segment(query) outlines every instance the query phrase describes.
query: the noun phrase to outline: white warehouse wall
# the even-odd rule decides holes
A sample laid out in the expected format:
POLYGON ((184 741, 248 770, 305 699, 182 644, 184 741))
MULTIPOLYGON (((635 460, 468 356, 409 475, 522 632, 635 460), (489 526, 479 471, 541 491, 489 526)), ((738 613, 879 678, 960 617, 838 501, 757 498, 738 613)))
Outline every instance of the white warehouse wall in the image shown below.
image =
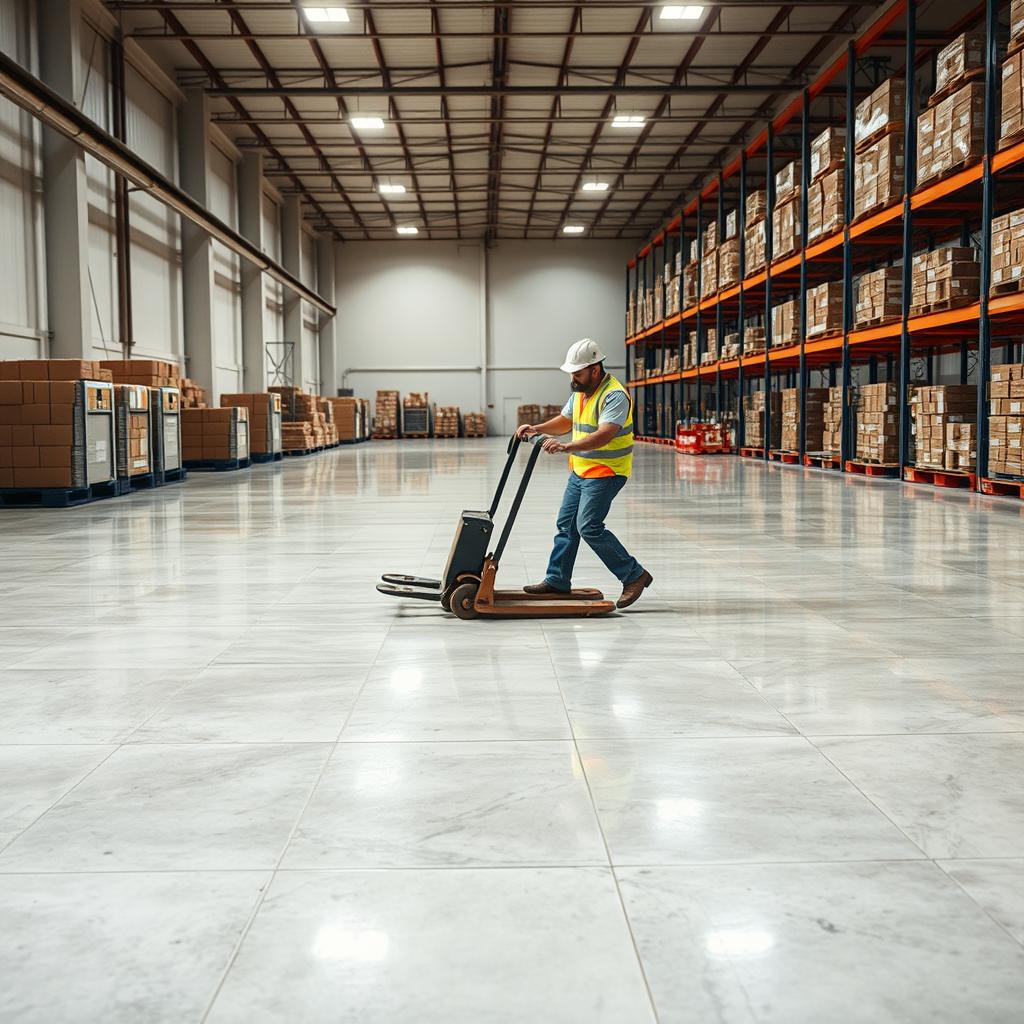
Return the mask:
POLYGON ((340 385, 354 388, 358 395, 372 398, 377 390, 428 391, 438 404, 456 404, 464 411, 477 411, 486 403, 491 432, 502 433, 509 427, 508 410, 521 403, 562 404, 568 392, 565 377, 558 369, 569 343, 587 334, 600 340, 608 353, 612 370, 620 372, 624 362, 624 267, 632 244, 588 240, 551 242, 500 240, 485 256, 481 244, 402 240, 397 242, 339 243, 336 257, 340 385), (489 368, 483 381, 480 367, 489 368))

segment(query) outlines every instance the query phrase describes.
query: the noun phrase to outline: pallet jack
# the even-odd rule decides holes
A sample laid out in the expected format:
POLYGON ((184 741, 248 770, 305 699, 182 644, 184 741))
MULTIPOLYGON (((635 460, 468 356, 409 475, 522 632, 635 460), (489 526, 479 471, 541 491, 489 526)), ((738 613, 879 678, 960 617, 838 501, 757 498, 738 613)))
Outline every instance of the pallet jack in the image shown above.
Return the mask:
POLYGON ((445 610, 464 620, 485 616, 500 617, 587 617, 607 614, 615 610, 615 602, 605 599, 601 591, 593 589, 577 589, 564 594, 531 595, 524 592, 494 590, 498 568, 546 436, 534 435, 528 442, 513 435, 508 445, 508 456, 490 507, 487 511, 462 511, 442 578, 438 580, 395 574, 384 574, 376 590, 390 596, 439 602, 445 610), (534 445, 493 554, 488 551, 494 528, 494 518, 522 442, 534 445))

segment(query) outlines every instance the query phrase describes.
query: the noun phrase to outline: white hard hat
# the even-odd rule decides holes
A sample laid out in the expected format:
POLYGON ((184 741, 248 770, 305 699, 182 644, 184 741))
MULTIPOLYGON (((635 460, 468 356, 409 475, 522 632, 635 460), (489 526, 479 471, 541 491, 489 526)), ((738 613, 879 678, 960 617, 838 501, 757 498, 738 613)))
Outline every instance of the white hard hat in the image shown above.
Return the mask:
POLYGON ((603 362, 606 357, 595 340, 584 338, 574 343, 568 350, 565 363, 561 366, 561 370, 567 373, 573 373, 584 369, 592 365, 603 362))

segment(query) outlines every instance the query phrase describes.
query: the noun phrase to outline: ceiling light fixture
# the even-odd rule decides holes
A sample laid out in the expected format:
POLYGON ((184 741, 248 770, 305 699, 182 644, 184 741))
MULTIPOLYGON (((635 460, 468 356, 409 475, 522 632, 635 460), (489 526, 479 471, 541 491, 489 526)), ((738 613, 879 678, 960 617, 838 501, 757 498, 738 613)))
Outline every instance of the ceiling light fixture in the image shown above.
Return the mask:
POLYGON ((612 121, 612 127, 619 128, 641 128, 645 123, 646 119, 644 115, 634 114, 616 114, 612 121))
POLYGON ((397 195, 405 194, 407 190, 405 185, 393 183, 382 183, 378 182, 378 192, 382 194, 397 195))
POLYGON ((419 231, 418 227, 411 225, 397 225, 396 230, 399 235, 417 235, 419 231))
POLYGON ((582 191, 589 192, 604 192, 608 190, 610 186, 609 182, 605 181, 595 180, 593 181, 588 181, 583 183, 582 187, 582 191))
POLYGON ((662 7, 660 14, 660 18, 664 20, 695 20, 701 17, 704 12, 704 5, 667 5, 662 7))
POLYGON ((349 125, 356 130, 380 130, 384 128, 384 119, 378 116, 354 116, 350 118, 349 125))
POLYGON ((312 23, 346 23, 350 21, 348 11, 343 7, 303 6, 302 10, 307 20, 312 23))
POLYGON ((585 228, 583 225, 573 224, 565 224, 562 229, 563 234, 572 235, 579 235, 585 233, 585 228))

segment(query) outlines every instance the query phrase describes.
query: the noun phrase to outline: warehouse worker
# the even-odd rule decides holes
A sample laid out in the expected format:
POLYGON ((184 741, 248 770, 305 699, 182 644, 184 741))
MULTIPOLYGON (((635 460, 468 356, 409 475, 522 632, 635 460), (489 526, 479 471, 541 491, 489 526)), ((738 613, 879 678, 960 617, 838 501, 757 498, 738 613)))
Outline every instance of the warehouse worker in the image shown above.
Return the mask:
POLYGON ((519 426, 517 436, 523 440, 538 433, 554 435, 543 442, 542 449, 551 454, 569 453, 571 471, 557 520, 557 533, 544 582, 523 588, 529 594, 567 593, 572 589, 572 576, 581 536, 624 586, 616 607, 624 609, 635 602, 652 582, 652 576, 626 550, 604 524, 613 501, 631 475, 633 440, 632 400, 622 384, 604 370, 605 357, 596 341, 584 338, 571 346, 561 370, 571 375, 572 394, 559 415, 541 424, 519 426), (572 440, 567 445, 556 438, 572 430, 572 440))

